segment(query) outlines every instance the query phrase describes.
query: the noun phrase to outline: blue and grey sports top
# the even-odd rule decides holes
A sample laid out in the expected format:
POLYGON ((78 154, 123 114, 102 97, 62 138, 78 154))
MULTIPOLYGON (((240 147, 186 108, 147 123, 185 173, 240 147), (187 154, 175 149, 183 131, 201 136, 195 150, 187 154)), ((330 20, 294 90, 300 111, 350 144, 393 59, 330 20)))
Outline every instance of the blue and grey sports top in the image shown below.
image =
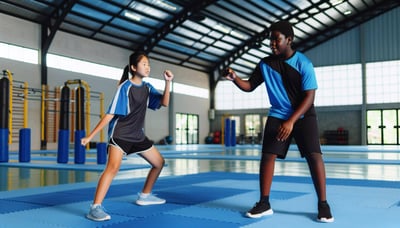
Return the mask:
MULTIPOLYGON (((297 51, 290 58, 285 60, 278 56, 269 56, 261 60, 258 64, 253 74, 250 78, 251 88, 254 89, 263 82, 265 83, 271 106, 269 113, 269 116, 271 116, 282 119, 288 119, 303 99, 305 94, 304 91, 318 89, 314 68, 312 62, 303 54, 297 51)), ((313 105, 310 109, 314 109, 313 105)))
POLYGON ((109 137, 117 138, 123 140, 133 142, 139 142, 144 140, 145 136, 144 130, 145 116, 147 108, 155 110, 161 108, 161 99, 162 95, 149 83, 143 81, 141 85, 135 85, 129 80, 127 80, 120 84, 108 109, 107 114, 113 114, 115 115, 109 124, 108 133, 109 137))

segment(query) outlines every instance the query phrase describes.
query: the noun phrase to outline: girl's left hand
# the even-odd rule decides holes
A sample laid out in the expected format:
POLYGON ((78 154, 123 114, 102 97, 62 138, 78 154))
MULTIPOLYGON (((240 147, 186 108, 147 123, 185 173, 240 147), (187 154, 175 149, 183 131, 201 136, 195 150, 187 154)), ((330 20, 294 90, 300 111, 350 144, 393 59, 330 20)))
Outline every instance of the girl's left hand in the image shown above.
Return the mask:
POLYGON ((171 81, 174 77, 173 73, 169 70, 165 70, 164 73, 164 77, 166 81, 171 81))

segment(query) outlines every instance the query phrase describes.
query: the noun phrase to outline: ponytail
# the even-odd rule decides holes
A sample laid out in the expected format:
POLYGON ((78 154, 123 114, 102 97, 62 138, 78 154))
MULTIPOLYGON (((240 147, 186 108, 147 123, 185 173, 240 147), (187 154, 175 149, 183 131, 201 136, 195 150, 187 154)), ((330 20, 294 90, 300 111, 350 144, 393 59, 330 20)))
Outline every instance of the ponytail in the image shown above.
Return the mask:
POLYGON ((119 82, 119 85, 123 83, 125 81, 129 79, 129 65, 126 65, 124 69, 123 73, 119 82))
POLYGON ((131 73, 133 78, 135 75, 133 71, 132 72, 130 66, 134 66, 136 67, 139 61, 144 57, 148 58, 147 54, 145 52, 139 51, 138 52, 132 53, 129 57, 129 65, 126 65, 124 69, 123 74, 119 82, 119 85, 123 83, 125 81, 129 79, 129 73, 131 73))

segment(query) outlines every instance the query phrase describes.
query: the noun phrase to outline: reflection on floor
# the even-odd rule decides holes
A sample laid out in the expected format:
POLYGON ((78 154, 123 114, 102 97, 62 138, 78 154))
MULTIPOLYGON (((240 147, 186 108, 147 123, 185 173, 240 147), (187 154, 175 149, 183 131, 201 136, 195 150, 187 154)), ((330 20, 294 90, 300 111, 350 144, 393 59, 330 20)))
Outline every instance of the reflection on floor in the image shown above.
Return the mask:
MULTIPOLYGON (((34 224, 43 227, 94 227, 102 225, 125 227, 129 224, 147 226, 170 227, 173 220, 175 227, 195 226, 199 221, 199 227, 257 227, 261 226, 278 227, 289 227, 293 226, 312 227, 322 225, 315 222, 315 197, 309 176, 308 168, 304 160, 300 158, 296 146, 291 147, 287 159, 276 163, 272 202, 275 212, 273 218, 254 220, 244 218, 243 213, 254 203, 258 196, 258 184, 257 177, 260 152, 260 145, 239 145, 228 149, 220 145, 190 145, 186 146, 158 146, 167 163, 157 184, 157 192, 168 200, 168 204, 158 207, 144 208, 133 205, 134 192, 139 190, 149 166, 139 157, 135 155, 126 158, 105 202, 106 207, 114 217, 109 223, 93 223, 87 220, 83 216, 91 200, 97 180, 105 165, 96 164, 95 151, 87 151, 86 165, 73 164, 73 156, 68 164, 57 164, 56 151, 33 151, 30 163, 19 163, 17 153, 10 152, 10 163, 0 163, 0 227, 10 227, 34 224)), ((400 212, 400 147, 394 146, 323 146, 328 182, 328 194, 335 212, 336 222, 327 226, 342 227, 353 227, 355 217, 361 227, 396 227, 399 223, 395 220, 400 212)))

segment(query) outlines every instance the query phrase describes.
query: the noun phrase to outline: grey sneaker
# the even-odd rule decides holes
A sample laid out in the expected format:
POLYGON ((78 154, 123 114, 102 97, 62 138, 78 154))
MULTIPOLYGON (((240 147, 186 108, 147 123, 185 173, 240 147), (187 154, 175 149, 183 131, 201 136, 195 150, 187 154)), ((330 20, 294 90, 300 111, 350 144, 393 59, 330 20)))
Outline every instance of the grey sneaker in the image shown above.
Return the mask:
POLYGON ((154 195, 150 193, 148 196, 144 197, 143 197, 141 193, 138 193, 138 199, 136 200, 136 204, 143 206, 148 205, 164 204, 167 201, 164 199, 159 198, 154 195))
POLYGON ((89 212, 86 216, 86 218, 87 218, 94 221, 103 221, 110 220, 111 218, 111 216, 105 212, 104 208, 100 205, 99 205, 95 207, 91 207, 89 212))

